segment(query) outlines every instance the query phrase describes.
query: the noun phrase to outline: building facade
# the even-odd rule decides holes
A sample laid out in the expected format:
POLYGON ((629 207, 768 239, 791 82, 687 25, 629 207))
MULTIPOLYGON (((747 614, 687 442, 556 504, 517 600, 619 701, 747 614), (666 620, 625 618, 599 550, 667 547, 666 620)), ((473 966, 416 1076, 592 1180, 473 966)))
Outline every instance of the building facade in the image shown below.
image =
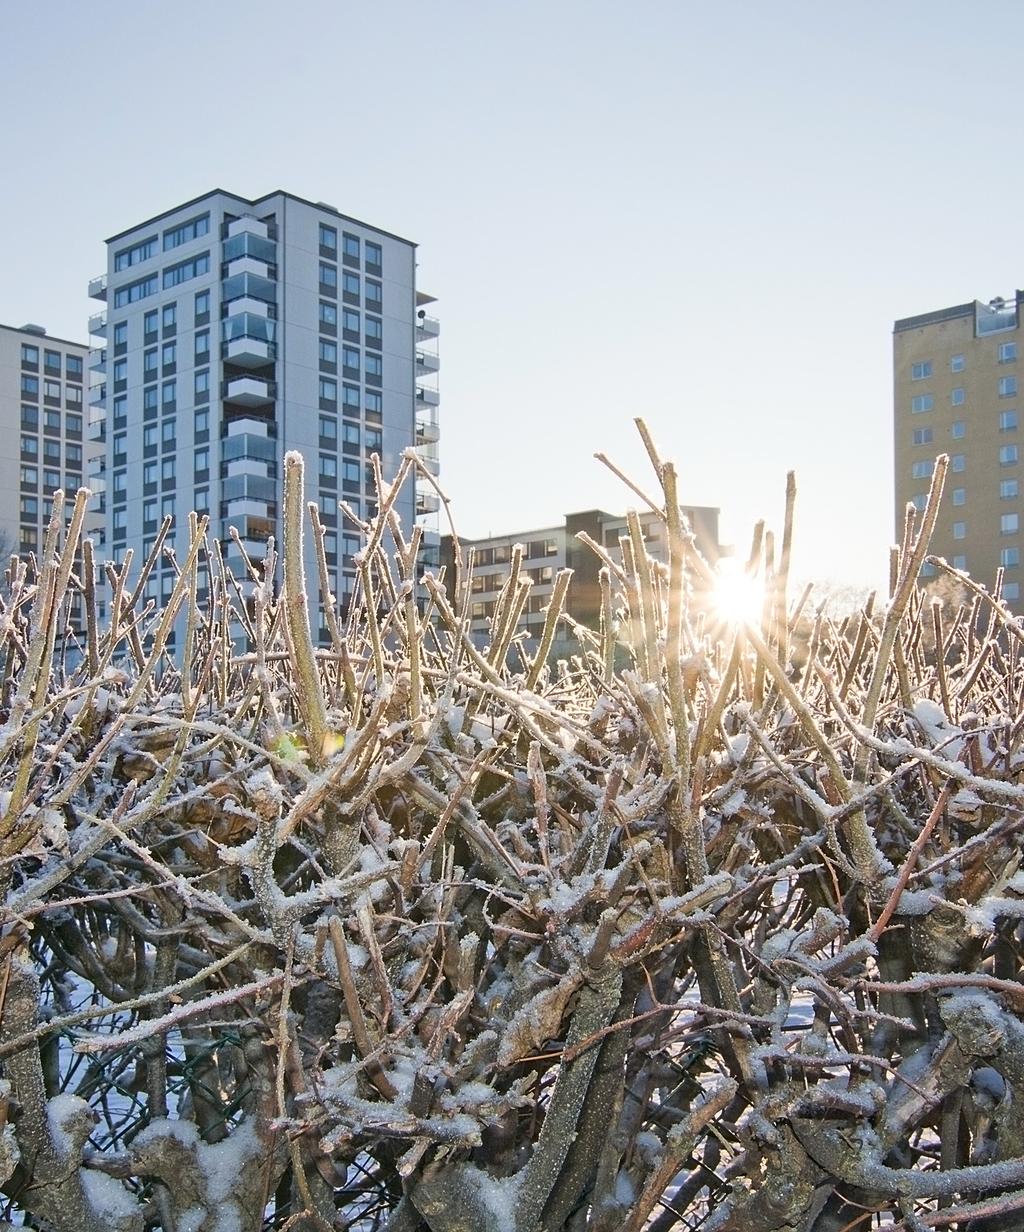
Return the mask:
MULTIPOLYGON (((333 207, 277 191, 252 201, 217 189, 137 225, 107 240, 107 271, 89 284, 90 295, 107 305, 90 320, 90 332, 103 342, 91 354, 90 432, 103 448, 91 482, 104 518, 106 558, 120 561, 129 547, 144 560, 166 515, 174 519, 170 543, 181 550, 186 541, 188 512, 206 513, 236 576, 244 576, 244 556, 261 561, 270 535, 281 541, 283 456, 296 449, 305 459, 306 498, 319 505, 333 590, 343 610, 355 587, 352 555, 359 549, 358 529, 338 512, 341 499, 364 521, 376 512, 370 455, 379 454, 385 478, 394 474, 404 451, 419 444, 436 470, 437 426, 437 321, 427 315, 416 289, 416 246, 412 242, 341 214, 333 207)), ((410 486, 397 508, 407 528, 433 504, 424 492, 418 500, 410 486)), ((169 596, 175 574, 166 561, 150 581, 149 597, 158 601, 169 596)), ((307 578, 316 578, 311 536, 306 536, 307 578)))
POLYGON ((85 429, 86 345, 49 336, 40 325, 26 325, 19 328, 0 326, 0 421, 12 430, 0 439, 0 559, 14 552, 24 555, 40 552, 52 509, 52 495, 58 488, 64 489, 70 500, 83 484, 89 458, 85 429))
POLYGON ((1023 292, 1017 291, 1012 300, 996 299, 987 304, 975 301, 894 322, 894 435, 896 536, 901 537, 908 502, 923 510, 937 454, 950 454, 950 467, 930 551, 990 588, 1000 567, 1005 570, 1002 593, 1012 610, 1021 613, 1021 480, 1019 388, 1020 329, 1023 292))
MULTIPOLYGON (((508 575, 513 545, 523 545, 523 570, 533 583, 519 629, 533 640, 542 632, 556 576, 562 568, 573 570, 566 601, 566 613, 580 624, 595 631, 600 626, 601 598, 599 575, 603 563, 595 552, 577 537, 582 533, 604 547, 615 560, 621 560, 620 539, 628 534, 626 518, 595 509, 567 515, 563 523, 551 527, 460 542, 465 565, 472 565, 470 604, 470 633, 479 644, 487 641, 498 595, 508 575)), ((719 539, 719 511, 717 507, 686 507, 681 510, 693 533, 697 548, 712 567, 722 554, 719 539)), ((668 546, 664 523, 651 513, 639 514, 648 554, 661 563, 668 562, 668 546)), ((447 566, 446 577, 450 597, 455 600, 454 543, 450 534, 441 538, 441 561, 447 566)), ((554 646, 554 656, 575 650, 574 640, 563 627, 554 646)))

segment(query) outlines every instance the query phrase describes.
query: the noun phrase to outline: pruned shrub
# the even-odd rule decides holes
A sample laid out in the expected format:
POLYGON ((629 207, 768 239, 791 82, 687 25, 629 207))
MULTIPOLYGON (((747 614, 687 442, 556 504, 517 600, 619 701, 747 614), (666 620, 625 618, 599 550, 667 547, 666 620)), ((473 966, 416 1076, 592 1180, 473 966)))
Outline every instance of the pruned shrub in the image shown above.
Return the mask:
POLYGON ((749 566, 764 588, 761 620, 728 625, 706 605, 707 572, 679 519, 675 475, 646 438, 658 481, 647 503, 666 519, 671 559, 650 560, 635 516, 621 552, 606 557, 604 623, 571 662, 546 663, 568 579, 558 581, 539 646, 515 634, 525 583, 515 552, 488 646, 479 650, 465 632, 469 579, 418 578, 418 535, 405 538, 386 486, 359 556, 356 600, 341 614, 329 593, 308 601, 302 571, 301 459, 287 458, 282 588, 270 563, 231 579, 203 521, 193 517, 170 602, 156 611, 127 572, 112 571, 113 610, 98 621, 89 545, 76 572, 84 497, 64 530, 59 506, 38 566, 14 565, 0 609, 3 880, 0 1175, 8 1224, 65 1232, 252 1232, 303 1228, 436 1232, 703 1228, 707 1232, 1020 1227, 1024 1217, 1024 986, 1021 982, 1021 628, 995 598, 966 581, 967 605, 931 604, 916 586, 945 473, 940 459, 930 505, 894 555, 890 596, 841 621, 788 592, 791 493, 779 553, 759 535, 749 566), (306 609, 325 605, 330 648, 314 648, 306 609), (81 643, 63 638, 72 599, 84 612, 81 643))

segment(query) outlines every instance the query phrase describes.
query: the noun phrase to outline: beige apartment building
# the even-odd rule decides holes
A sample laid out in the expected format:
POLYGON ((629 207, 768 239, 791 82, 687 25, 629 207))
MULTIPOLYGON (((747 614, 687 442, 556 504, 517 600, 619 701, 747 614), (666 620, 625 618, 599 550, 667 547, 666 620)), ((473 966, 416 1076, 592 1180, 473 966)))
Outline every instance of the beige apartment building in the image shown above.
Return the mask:
POLYGON ((0 547, 4 556, 12 552, 28 555, 41 549, 45 528, 51 515, 53 492, 62 487, 71 498, 83 483, 89 456, 85 428, 85 373, 89 352, 87 345, 52 337, 40 326, 30 324, 17 328, 0 324, 0 422, 5 430, 0 437, 0 547))
MULTIPOLYGON (((619 539, 628 534, 626 518, 596 509, 567 515, 563 523, 551 527, 505 534, 477 540, 460 540, 465 564, 472 562, 470 606, 470 632, 477 643, 487 642, 498 595, 508 575, 513 544, 523 545, 523 570, 533 583, 519 629, 531 639, 539 638, 558 571, 566 567, 573 570, 565 609, 580 624, 596 630, 600 623, 600 558, 578 536, 582 532, 606 548, 615 560, 621 559, 619 539)), ((695 537, 696 547, 712 566, 720 556, 718 507, 685 507, 681 510, 695 537)), ((640 521, 650 557, 667 563, 668 546, 663 523, 651 513, 641 513, 640 521)), ((446 579, 450 596, 454 588, 453 541, 449 534, 441 539, 441 562, 447 566, 446 579)), ((557 658, 577 650, 574 640, 563 625, 552 653, 557 658)))
POLYGON ((951 462, 931 551, 987 587, 993 586, 998 568, 1005 569, 1002 595, 1017 614, 1024 612, 1021 596, 1021 466, 1019 382, 1021 308, 1024 292, 1018 290, 1012 300, 973 301, 894 322, 895 521, 897 540, 901 534, 908 502, 923 510, 937 454, 949 453, 951 462))

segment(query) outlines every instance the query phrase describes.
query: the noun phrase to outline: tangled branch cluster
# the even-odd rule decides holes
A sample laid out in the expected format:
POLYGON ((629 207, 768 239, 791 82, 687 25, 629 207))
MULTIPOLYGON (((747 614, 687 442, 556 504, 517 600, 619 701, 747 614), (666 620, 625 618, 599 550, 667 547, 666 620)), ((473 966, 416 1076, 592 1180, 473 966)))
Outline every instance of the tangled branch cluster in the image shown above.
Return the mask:
POLYGON ((672 554, 664 565, 647 557, 638 518, 605 568, 604 624, 570 663, 545 664, 569 579, 560 579, 536 653, 514 633, 526 590, 515 553, 487 649, 467 637, 468 578, 417 580, 418 538, 404 539, 387 488, 358 559, 360 594, 344 621, 330 610, 331 648, 311 646, 301 565, 301 460, 288 457, 282 592, 274 593, 273 562, 233 581, 195 517, 171 604, 155 613, 118 573, 112 616, 102 627, 74 568, 84 502, 62 529, 59 509, 37 570, 15 567, 0 612, 3 921, 0 1018, 2 1222, 58 1232, 252 1232, 303 1228, 424 1232, 697 1229, 707 1232, 1020 1227, 1024 1216, 1024 987, 1021 981, 1022 631, 997 600, 972 587, 956 612, 932 603, 915 587, 941 491, 942 465, 922 524, 909 521, 884 610, 837 620, 787 596, 792 498, 780 551, 759 536, 750 561, 765 585, 759 626, 721 626, 692 596, 705 571, 678 516, 675 474, 649 443, 672 554), (83 603, 87 625, 78 661, 52 652, 71 597, 83 603), (197 603, 199 576, 210 576, 210 604, 197 603))

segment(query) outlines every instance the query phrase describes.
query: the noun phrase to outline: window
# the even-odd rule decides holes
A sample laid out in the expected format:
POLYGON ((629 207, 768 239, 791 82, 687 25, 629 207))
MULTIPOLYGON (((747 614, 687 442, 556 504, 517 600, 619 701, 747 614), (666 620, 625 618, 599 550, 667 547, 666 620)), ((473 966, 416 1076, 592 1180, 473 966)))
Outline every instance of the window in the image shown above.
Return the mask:
POLYGON ((1017 380, 1015 376, 1004 377, 999 379, 998 388, 999 397, 1007 397, 1016 396, 1017 392, 1017 380))
POLYGON ((360 281, 359 276, 346 271, 343 273, 342 284, 343 294, 347 297, 351 297, 350 302, 358 303, 360 291, 360 281))
POLYGON ((37 406, 27 405, 22 405, 21 410, 21 427, 27 430, 38 431, 39 417, 39 412, 37 406))
POLYGON ((161 436, 162 442, 165 448, 174 446, 176 438, 176 421, 173 417, 162 420, 161 429, 161 436))
POLYGON ((1019 552, 1019 548, 1015 547, 1005 547, 1000 550, 1000 565, 1005 568, 1018 567, 1020 562, 1019 552))
POLYGON ((342 314, 342 324, 344 336, 352 341, 358 341, 360 332, 360 315, 357 311, 346 308, 342 314))
POLYGON ((365 435, 366 443, 366 447, 369 452, 380 452, 382 447, 382 433, 380 429, 368 427, 365 435))
POLYGON ((951 357, 950 362, 950 371, 953 373, 958 373, 965 370, 965 359, 963 354, 956 354, 951 357))
POLYGON ((174 481, 176 473, 175 466, 175 457, 169 457, 163 459, 161 463, 161 477, 164 482, 174 481))
POLYGON ((342 463, 343 471, 343 480, 345 484, 358 486, 361 476, 361 470, 360 463, 347 459, 342 463))
POLYGON ((1015 444, 1000 447, 999 452, 999 461, 1000 465, 1015 465, 1018 461, 1018 446, 1015 444))
POLYGON ((143 381, 149 381, 156 379, 158 366, 157 359, 157 348, 145 350, 143 358, 143 381))
POLYGON ((1016 342, 1004 342, 999 344, 997 354, 999 363, 1005 363, 1014 362, 1017 357, 1017 346, 1016 342))
POLYGON ((955 506, 964 506, 966 499, 966 489, 962 488, 953 488, 951 493, 952 499, 952 504, 955 506))
POLYGON ((337 478, 337 459, 329 454, 321 454, 319 457, 319 474, 321 483, 326 483, 330 486, 335 486, 337 478))
POLYGON ((209 340, 210 336, 208 330, 203 330, 195 333, 194 354, 195 362, 198 364, 208 362, 210 347, 209 340))
POLYGON ((382 356, 367 354, 365 357, 365 371, 368 378, 381 378, 383 365, 382 356))
POLYGON ((197 439, 203 434, 209 432, 209 411, 205 409, 195 411, 194 422, 194 433, 197 439))
POLYGON ((195 512, 202 514, 209 512, 209 489, 196 489, 193 501, 195 512))
POLYGON ((322 224, 319 225, 319 244, 322 255, 336 257, 337 249, 337 232, 335 228, 322 224))
POLYGON ((364 395, 365 407, 368 415, 379 417, 382 413, 382 394, 377 391, 367 390, 364 395))
POLYGON ((30 365, 38 369, 39 357, 39 349, 36 345, 22 344, 21 349, 21 360, 22 366, 30 365))
POLYGON ((38 471, 36 467, 23 465, 20 469, 20 477, 22 485, 35 486, 38 484, 38 471))
POLYGON ((352 446, 358 450, 360 445, 361 435, 359 425, 347 422, 344 422, 342 428, 342 436, 345 447, 352 446))
POLYGON ((20 501, 20 512, 23 517, 38 517, 38 498, 35 496, 21 496, 20 501))
POLYGON ((163 289, 167 289, 208 273, 210 268, 209 252, 206 252, 186 261, 180 262, 163 270, 163 289))
POLYGON ((358 350, 350 347, 343 347, 342 352, 342 363, 347 375, 351 374, 358 376, 360 365, 360 354, 358 350))
POLYGON ((127 476, 126 471, 122 470, 114 471, 113 478, 113 493, 115 501, 123 501, 125 497, 127 488, 127 476))
POLYGON ((165 333, 173 333, 176 329, 176 303, 165 304, 162 310, 162 328, 165 333))
POLYGON ((911 413, 920 413, 932 410, 934 406, 934 396, 931 393, 914 396, 911 401, 911 413))
POLYGON ((83 401, 83 393, 81 387, 70 385, 65 386, 65 401, 67 406, 80 406, 83 401))
POLYGON ((55 375, 59 377, 61 373, 61 356, 59 352, 48 349, 44 351, 44 372, 48 375, 55 375))
POLYGON ((1017 601, 1020 597, 1020 584, 1015 581, 1011 582, 1005 582, 1002 589, 1002 597, 1008 601, 1017 601))
POLYGON ((156 340, 156 336, 158 325, 158 312, 155 310, 147 312, 144 316, 144 344, 148 344, 156 340))
POLYGON ((951 465, 950 468, 953 473, 962 473, 965 469, 965 455, 961 454, 952 454, 950 461, 951 465))
POLYGON ((328 289, 332 292, 336 292, 337 284, 337 270, 335 266, 324 262, 320 262, 319 269, 319 281, 322 288, 328 289))
POLYGON ((382 321, 378 318, 367 316, 365 321, 366 339, 368 345, 375 345, 379 347, 382 342, 382 321))
POLYGON ((44 399, 49 399, 59 401, 61 394, 61 386, 59 381, 44 380, 44 399))
POLYGON ((169 367, 173 369, 176 365, 176 342, 163 343, 162 352, 162 363, 165 373, 169 367))
POLYGON ((61 416, 59 411, 55 410, 46 410, 44 413, 44 432, 50 434, 59 435, 61 431, 61 416))
POLYGON ((347 384, 343 386, 343 406, 345 413, 358 414, 360 407, 360 395, 358 387, 352 386, 347 384))
POLYGON ((120 348, 126 348, 128 339, 128 324, 125 320, 115 324, 113 330, 113 342, 115 349, 120 348))
POLYGON ((162 401, 165 411, 176 402, 176 381, 172 380, 163 383, 162 390, 162 401))
POLYGON ((349 233, 343 233, 343 253, 345 257, 358 261, 360 257, 360 241, 358 237, 349 233))
POLYGON ((338 351, 336 343, 326 340, 321 339, 319 342, 319 358, 322 363, 337 364, 338 351))
POLYGON ((159 288, 159 279, 156 273, 144 278, 117 288, 114 293, 113 304, 114 308, 120 308, 156 293, 159 288))
POLYGON ((1019 514, 1015 512, 1001 515, 1000 520, 1000 533, 1003 535, 1015 534, 1019 533, 1020 526, 1019 521, 1019 514))
POLYGON ((127 528, 127 513, 125 509, 116 509, 113 513, 113 531, 115 536, 124 536, 127 528))
POLYGON ((68 379, 81 382, 83 375, 83 362, 81 357, 69 355, 66 358, 66 375, 68 379))
POLYGON ((1019 498, 1019 481, 1015 479, 1000 480, 999 489, 1000 499, 1006 500, 1019 498))
POLYGON ((1001 432, 1012 431, 1018 429, 1018 414, 1016 410, 1010 410, 999 413, 999 428, 1001 432))
POLYGON ((966 536, 966 523, 962 521, 957 521, 953 523, 952 530, 954 540, 963 540, 966 536))
POLYGON ((210 387, 209 372, 208 368, 195 373, 194 380, 194 393, 197 398, 208 397, 210 387))
POLYGON ((332 417, 320 415, 319 420, 319 435, 322 442, 336 442, 337 438, 337 423, 332 417))
POLYGON ((143 434, 144 451, 155 450, 157 444, 158 430, 156 423, 144 425, 143 434))
POLYGON ((21 453, 23 457, 29 457, 34 458, 38 457, 38 441, 36 437, 32 436, 21 436, 21 453))
POLYGON ((156 499, 147 499, 143 505, 143 519, 144 525, 147 530, 155 529, 155 524, 158 517, 158 503, 156 499))
POLYGON ((119 386, 123 387, 127 380, 127 360, 124 358, 115 360, 112 371, 115 388, 119 386))
POLYGON ((209 214, 204 214, 163 233, 163 250, 167 251, 205 235, 209 232, 209 214))
POLYGON ((367 307, 379 312, 381 311, 382 303, 382 287, 380 283, 367 278, 366 283, 366 295, 365 299, 367 307))
POLYGON ((321 325, 325 325, 336 329, 337 325, 337 309, 336 305, 324 301, 320 301, 319 308, 319 318, 321 325))
POLYGON ((43 469, 43 484, 44 492, 54 491, 60 487, 61 482, 59 469, 43 469))
POLYGON ((194 459, 194 470, 196 476, 209 472, 209 449, 205 447, 195 450, 194 459))
POLYGON ((965 555, 954 555, 951 562, 954 569, 964 571, 967 567, 967 559, 965 555))
POLYGON ((155 413, 158 401, 156 386, 151 386, 144 389, 143 400, 143 405, 144 413, 155 413))
POLYGON ((115 272, 119 272, 133 265, 152 258, 157 252, 158 237, 154 235, 143 241, 129 248, 121 250, 115 254, 114 261, 115 272))
POLYGON ((38 398, 39 388, 39 382, 38 377, 25 374, 21 375, 21 391, 23 395, 38 398))
POLYGON ((210 293, 207 289, 196 293, 194 299, 194 306, 195 324, 204 324, 209 317, 210 309, 210 293))
POLYGON ((911 379, 915 381, 926 379, 932 376, 933 368, 932 360, 928 360, 912 364, 911 371, 911 379))
POLYGON ((951 392, 951 404, 954 406, 961 406, 965 404, 965 391, 963 387, 956 387, 951 392))
POLYGON ((951 435, 953 439, 963 439, 966 434, 966 426, 965 421, 956 420, 951 424, 951 435))
POLYGON ((321 402, 327 401, 336 404, 337 400, 337 382, 327 378, 321 377, 319 381, 319 395, 321 402))
POLYGON ((381 245, 370 241, 365 241, 365 259, 368 267, 376 267, 374 271, 380 273, 380 268, 382 264, 382 250, 381 245))
POLYGON ((156 461, 144 461, 143 468, 143 480, 144 486, 155 485, 157 481, 158 473, 158 465, 156 461))

